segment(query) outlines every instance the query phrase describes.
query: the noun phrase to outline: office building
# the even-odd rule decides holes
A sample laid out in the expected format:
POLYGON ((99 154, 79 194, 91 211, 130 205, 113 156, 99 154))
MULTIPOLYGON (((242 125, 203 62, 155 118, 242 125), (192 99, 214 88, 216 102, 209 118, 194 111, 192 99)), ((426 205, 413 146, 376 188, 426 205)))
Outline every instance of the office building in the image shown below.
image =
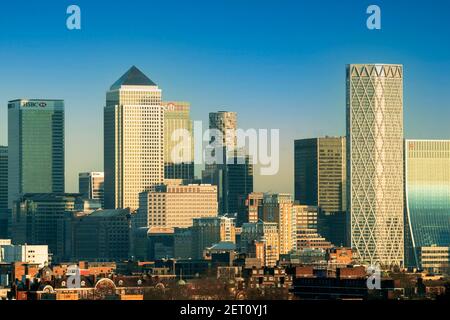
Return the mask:
POLYGON ((348 241, 348 237, 347 212, 327 212, 319 209, 317 220, 317 230, 319 234, 332 243, 336 246, 347 246, 348 241))
POLYGON ((417 249, 420 269, 430 273, 434 273, 441 274, 450 275, 450 247, 445 247, 431 246, 427 247, 423 246, 417 249))
POLYGON ((420 262, 419 251, 421 247, 450 247, 450 140, 405 140, 405 159, 405 249, 406 263, 408 267, 422 268, 420 262))
POLYGON ((304 205, 320 206, 323 211, 328 212, 342 212, 346 211, 346 146, 345 137, 325 137, 321 138, 295 140, 295 159, 294 163, 295 171, 295 200, 304 205))
POLYGON ((19 99, 8 102, 8 207, 12 208, 13 202, 23 194, 30 193, 64 193, 64 173, 64 100, 19 99))
POLYGON ((106 105, 104 109, 104 135, 105 201, 105 208, 111 209, 120 208, 130 208, 132 212, 139 207, 139 193, 150 190, 156 185, 161 184, 164 178, 164 110, 161 104, 161 91, 158 86, 139 70, 133 66, 118 80, 112 85, 106 95, 106 105))
POLYGON ((222 216, 220 217, 210 217, 193 219, 192 234, 193 253, 195 259, 202 259, 203 257, 204 250, 209 247, 220 242, 224 242, 235 243, 235 223, 233 218, 222 216))
POLYGON ((151 227, 155 226, 162 227, 173 227, 186 228, 192 226, 194 218, 209 217, 213 217, 217 216, 217 186, 201 184, 193 184, 183 185, 173 184, 171 185, 161 185, 156 187, 155 191, 145 192, 140 194, 139 208, 135 224, 136 227, 151 227))
POLYGON ((278 227, 279 241, 279 254, 286 254, 293 250, 296 234, 295 220, 296 218, 293 211, 293 203, 292 196, 288 194, 279 193, 281 194, 265 194, 263 201, 263 221, 277 223, 278 227))
POLYGON ((42 268, 49 263, 48 245, 27 245, 29 244, 20 245, 8 244, 10 245, 0 245, 0 263, 11 263, 20 262, 34 264, 38 264, 40 268, 42 268))
POLYGON ((247 257, 260 259, 261 264, 264 266, 272 267, 276 265, 280 255, 279 244, 278 226, 277 223, 261 221, 257 223, 244 223, 242 226, 241 239, 241 243, 240 245, 242 253, 247 254, 247 257))
POLYGON ((0 239, 5 239, 8 235, 8 147, 4 146, 0 146, 0 239))
POLYGON ((403 69, 402 65, 367 64, 353 64, 347 66, 347 106, 346 110, 347 126, 347 187, 348 209, 350 213, 350 225, 351 247, 356 250, 362 262, 373 264, 379 263, 383 268, 389 268, 393 266, 402 266, 404 259, 404 224, 403 220, 404 208, 403 169, 403 69))
POLYGON ((79 194, 33 193, 22 195, 15 203, 12 209, 12 240, 14 244, 47 245, 50 253, 53 254, 54 261, 58 261, 60 257, 59 253, 64 251, 64 241, 58 241, 58 222, 65 217, 66 213, 76 211, 76 204, 80 199, 79 194))
POLYGON ((71 261, 78 261, 82 260, 91 261, 121 261, 129 259, 131 254, 131 217, 129 209, 106 209, 104 210, 98 210, 91 213, 80 212, 67 214, 65 218, 63 227, 64 231, 60 233, 61 237, 59 241, 66 244, 66 247, 63 256, 71 261))
POLYGON ((240 227, 244 223, 255 223, 262 219, 262 213, 264 193, 260 192, 253 192, 245 196, 243 195, 239 197, 237 217, 236 225, 240 227))
POLYGON ((239 204, 242 198, 246 198, 249 194, 253 192, 253 164, 250 156, 244 155, 242 151, 236 150, 232 152, 228 152, 228 157, 226 157, 223 164, 219 163, 209 164, 206 165, 202 177, 202 182, 217 186, 217 198, 219 210, 219 214, 223 215, 228 214, 236 214, 239 210, 239 204))
POLYGON ((190 115, 190 104, 187 102, 179 102, 171 101, 162 103, 164 110, 164 175, 165 179, 181 179, 191 181, 194 179, 194 148, 193 125, 190 115))
POLYGON ((296 252, 308 249, 326 249, 332 247, 332 243, 326 240, 318 231, 318 224, 320 212, 321 211, 320 207, 295 204, 292 206, 293 210, 295 225, 295 237, 293 245, 296 252))
POLYGON ((79 173, 79 192, 83 198, 83 199, 94 200, 98 201, 103 208, 104 204, 104 172, 85 172, 83 173, 79 173))

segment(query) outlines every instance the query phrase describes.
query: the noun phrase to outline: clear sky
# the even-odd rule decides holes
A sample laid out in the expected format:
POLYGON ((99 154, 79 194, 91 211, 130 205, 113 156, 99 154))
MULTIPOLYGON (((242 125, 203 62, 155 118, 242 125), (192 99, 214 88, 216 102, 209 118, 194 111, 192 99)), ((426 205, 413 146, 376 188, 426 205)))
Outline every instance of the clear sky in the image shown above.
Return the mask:
POLYGON ((345 135, 345 63, 404 63, 404 102, 405 136, 409 138, 429 138, 450 139, 450 0, 416 1, 404 0, 374 1, 357 0, 311 1, 216 0, 200 1, 149 0, 107 1, 80 0, 36 1, 2 1, 0 9, 0 144, 7 143, 7 101, 16 98, 60 98, 66 101, 66 191, 77 191, 77 175, 79 171, 103 170, 103 109, 106 89, 132 65, 136 65, 162 88, 164 100, 184 100, 192 103, 192 119, 206 121, 209 111, 226 110, 238 112, 239 126, 243 128, 279 128, 281 137, 281 170, 276 177, 255 177, 255 189, 259 191, 293 192, 293 139, 328 135, 345 135), (70 32, 66 27, 66 9, 71 3, 81 6, 82 30, 70 32), (366 28, 366 7, 374 3, 381 7, 382 29, 371 31, 366 28))

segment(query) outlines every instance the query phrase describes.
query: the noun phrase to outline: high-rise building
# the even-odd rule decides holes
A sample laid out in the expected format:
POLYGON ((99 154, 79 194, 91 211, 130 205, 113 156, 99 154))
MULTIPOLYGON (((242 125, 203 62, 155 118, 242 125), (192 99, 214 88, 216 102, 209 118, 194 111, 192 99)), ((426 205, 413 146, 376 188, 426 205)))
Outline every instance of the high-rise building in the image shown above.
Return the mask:
POLYGON ((348 187, 347 194, 350 217, 350 225, 351 247, 355 249, 363 262, 374 264, 378 263, 383 267, 402 266, 404 261, 403 216, 404 210, 403 170, 403 65, 368 64, 353 64, 347 66, 346 72, 347 78, 347 106, 346 110, 347 128, 347 157, 348 187))
POLYGON ((158 86, 139 70, 133 66, 118 80, 111 86, 106 96, 106 105, 104 109, 104 144, 105 194, 104 198, 105 208, 111 209, 118 208, 129 208, 133 211, 138 209, 139 193, 150 190, 155 186, 163 182, 164 176, 164 109, 161 103, 161 91, 158 86))
POLYGON ((58 225, 60 220, 63 219, 68 212, 74 212, 76 209, 77 202, 81 200, 79 194, 33 193, 25 194, 15 201, 12 210, 11 228, 12 232, 12 239, 14 244, 48 245, 49 250, 53 255, 53 260, 58 262, 60 252, 64 252, 64 241, 58 241, 58 225))
POLYGON ((240 247, 242 252, 246 254, 250 258, 260 258, 262 265, 272 267, 276 265, 280 255, 279 244, 278 226, 277 223, 261 221, 257 223, 246 223, 242 224, 241 241, 240 247))
POLYGON ((320 206, 323 211, 330 212, 342 212, 346 211, 346 148, 345 137, 325 137, 321 138, 295 140, 295 200, 305 205, 320 206))
POLYGON ((165 179, 181 179, 191 181, 194 179, 194 145, 192 120, 190 118, 190 104, 187 102, 177 102, 171 101, 162 103, 164 110, 164 175, 165 179))
POLYGON ((162 227, 173 227, 186 228, 192 226, 193 218, 209 217, 213 217, 217 216, 217 190, 216 186, 200 184, 174 185, 161 185, 156 187, 155 191, 144 192, 140 194, 139 210, 135 218, 135 227, 151 227, 155 226, 162 227))
POLYGON ((4 239, 7 238, 8 232, 8 172, 8 147, 4 146, 0 146, 0 239, 4 239))
POLYGON ((234 214, 238 212, 241 199, 246 197, 253 192, 253 163, 249 155, 243 155, 241 151, 234 151, 227 154, 229 154, 223 164, 221 163, 207 164, 203 172, 202 179, 203 183, 208 183, 217 186, 217 197, 219 208, 219 214, 234 214))
POLYGON ((262 219, 262 213, 264 193, 260 192, 253 192, 245 196, 243 195, 239 197, 238 210, 237 214, 236 225, 240 227, 244 223, 255 223, 262 219))
POLYGON ((243 149, 237 149, 237 138, 236 134, 237 126, 237 114, 234 112, 220 111, 209 114, 210 144, 216 161, 213 163, 207 163, 202 174, 202 182, 212 184, 218 186, 218 194, 219 214, 234 214, 238 212, 240 199, 246 196, 253 191, 253 162, 250 156, 247 155, 243 149))
POLYGON ((277 223, 278 227, 279 241, 279 254, 287 254, 294 249, 294 245, 296 234, 296 224, 295 220, 296 218, 293 211, 293 203, 292 196, 289 194, 279 193, 281 194, 265 194, 263 201, 263 221, 277 223))
POLYGON ((422 268, 420 262, 419 251, 421 247, 450 247, 450 140, 405 140, 405 159, 405 258, 408 267, 422 268))
POLYGON ((226 148, 227 151, 232 151, 236 149, 237 145, 237 138, 236 134, 237 124, 237 116, 236 112, 222 111, 214 112, 209 114, 209 130, 215 130, 215 132, 211 132, 218 137, 214 137, 212 135, 210 142, 218 146, 220 145, 226 148), (216 138, 220 139, 220 141, 216 141, 216 138))
POLYGON ((18 199, 22 193, 64 193, 64 173, 64 100, 50 100, 20 99, 8 102, 8 208, 12 207, 14 201, 18 199))
POLYGON ((79 192, 84 199, 95 200, 99 201, 102 207, 104 206, 104 172, 85 172, 83 173, 79 173, 79 192))

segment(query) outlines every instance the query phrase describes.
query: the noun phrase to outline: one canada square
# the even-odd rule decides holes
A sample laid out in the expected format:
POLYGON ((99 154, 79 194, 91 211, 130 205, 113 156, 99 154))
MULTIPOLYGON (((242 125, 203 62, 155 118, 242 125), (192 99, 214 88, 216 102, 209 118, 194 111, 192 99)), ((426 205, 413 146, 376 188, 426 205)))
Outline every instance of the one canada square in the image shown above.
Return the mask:
POLYGON ((347 142, 348 180, 347 187, 349 216, 350 238, 352 248, 356 250, 362 262, 373 264, 378 264, 385 268, 403 265, 404 255, 403 213, 404 208, 403 175, 403 65, 369 64, 353 64, 347 66, 347 105, 346 109, 347 129, 347 142))
POLYGON ((139 70, 133 66, 118 80, 113 84, 107 94, 107 99, 104 111, 104 163, 105 171, 104 196, 105 208, 129 208, 134 211, 138 208, 139 193, 150 190, 156 185, 161 184, 164 178, 164 111, 161 102, 161 91, 158 86, 139 70))

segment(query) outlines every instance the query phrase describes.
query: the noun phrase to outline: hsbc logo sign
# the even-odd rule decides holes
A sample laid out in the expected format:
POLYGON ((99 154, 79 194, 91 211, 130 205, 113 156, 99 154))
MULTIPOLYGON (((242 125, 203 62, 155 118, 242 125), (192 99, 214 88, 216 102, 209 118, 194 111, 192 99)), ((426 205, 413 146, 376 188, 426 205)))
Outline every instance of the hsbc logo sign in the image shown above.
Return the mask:
POLYGON ((23 102, 21 103, 21 107, 30 107, 43 108, 47 107, 47 103, 43 101, 26 101, 28 102, 23 102))

